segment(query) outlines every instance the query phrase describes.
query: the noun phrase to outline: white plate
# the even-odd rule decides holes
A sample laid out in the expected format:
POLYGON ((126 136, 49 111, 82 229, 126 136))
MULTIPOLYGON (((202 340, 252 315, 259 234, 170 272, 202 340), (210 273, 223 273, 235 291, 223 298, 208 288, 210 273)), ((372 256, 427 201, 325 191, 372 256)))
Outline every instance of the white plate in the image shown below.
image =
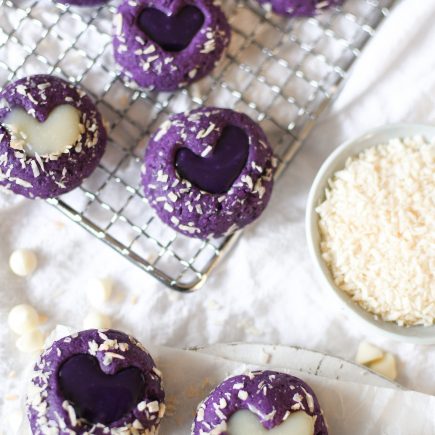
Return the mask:
POLYGON ((217 344, 201 348, 195 348, 198 352, 248 364, 266 366, 286 368, 293 371, 299 371, 306 374, 315 375, 343 381, 361 383, 373 386, 399 389, 401 386, 366 368, 355 363, 319 352, 312 351, 297 347, 277 345, 268 345, 237 343, 229 344, 217 344))
POLYGON ((324 198, 325 189, 328 181, 337 171, 343 168, 347 159, 370 147, 385 143, 394 138, 421 135, 430 139, 435 137, 435 127, 415 124, 396 124, 377 128, 354 140, 348 141, 337 148, 324 162, 316 176, 310 191, 307 204, 305 225, 308 245, 310 253, 324 286, 343 310, 359 321, 362 326, 378 334, 401 341, 410 342, 418 344, 435 344, 435 326, 426 327, 422 326, 402 327, 395 323, 379 320, 351 300, 350 296, 336 286, 330 273, 321 256, 320 249, 320 237, 318 227, 318 215, 315 210, 324 198))

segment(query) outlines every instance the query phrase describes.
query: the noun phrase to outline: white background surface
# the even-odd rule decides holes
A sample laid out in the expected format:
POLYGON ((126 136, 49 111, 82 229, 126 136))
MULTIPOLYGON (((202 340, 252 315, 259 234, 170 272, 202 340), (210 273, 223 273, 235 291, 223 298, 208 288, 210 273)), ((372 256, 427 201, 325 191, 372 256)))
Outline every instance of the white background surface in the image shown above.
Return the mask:
MULTIPOLYGON (((116 295, 103 309, 113 317, 113 326, 134 334, 144 342, 180 347, 220 342, 242 341, 298 345, 352 359, 361 340, 367 339, 395 353, 399 360, 400 382, 405 386, 430 394, 435 393, 435 378, 432 373, 435 362, 435 348, 386 341, 374 336, 366 336, 359 326, 346 319, 330 302, 321 289, 307 250, 304 231, 305 202, 310 185, 317 170, 324 159, 338 144, 375 126, 398 121, 435 122, 435 25, 435 0, 403 0, 396 8, 358 62, 344 90, 330 112, 325 115, 277 185, 270 205, 259 222, 250 227, 232 252, 213 274, 204 288, 192 295, 179 295, 159 284, 46 204, 0 194, 0 325, 0 375, 4 378, 12 369, 19 371, 29 358, 19 354, 14 347, 15 336, 5 327, 8 310, 17 303, 29 302, 48 317, 47 330, 59 323, 79 327, 89 308, 84 290, 92 277, 109 274, 116 282, 116 295), (40 260, 40 267, 30 279, 16 278, 8 269, 7 263, 11 250, 24 247, 36 249, 40 260)), ((9 393, 7 382, 0 382, 0 398, 9 393)))

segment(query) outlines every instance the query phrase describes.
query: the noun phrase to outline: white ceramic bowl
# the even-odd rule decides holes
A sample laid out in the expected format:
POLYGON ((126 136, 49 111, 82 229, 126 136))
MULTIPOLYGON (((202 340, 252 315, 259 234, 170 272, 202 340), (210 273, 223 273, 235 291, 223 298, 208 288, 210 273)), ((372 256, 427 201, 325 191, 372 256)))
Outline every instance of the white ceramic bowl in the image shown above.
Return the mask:
POLYGON ((435 326, 426 327, 422 326, 402 327, 394 323, 375 319, 373 315, 364 310, 357 304, 343 291, 336 286, 328 269, 321 256, 320 249, 320 237, 318 225, 318 215, 314 209, 324 200, 325 189, 328 181, 334 173, 343 168, 348 157, 353 156, 365 149, 376 145, 388 142, 392 138, 421 135, 430 139, 435 137, 435 127, 415 124, 394 124, 374 129, 354 140, 348 141, 340 146, 325 160, 315 178, 310 191, 306 211, 306 235, 311 256, 320 275, 324 287, 329 290, 342 309, 359 321, 372 332, 379 333, 389 338, 419 344, 435 344, 435 326))

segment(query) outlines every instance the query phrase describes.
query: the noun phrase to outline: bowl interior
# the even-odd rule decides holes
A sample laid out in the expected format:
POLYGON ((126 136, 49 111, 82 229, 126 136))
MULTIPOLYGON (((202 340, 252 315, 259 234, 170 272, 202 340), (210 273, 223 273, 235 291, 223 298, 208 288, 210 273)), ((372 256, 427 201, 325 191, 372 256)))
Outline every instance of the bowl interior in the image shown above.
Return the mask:
POLYGON ((375 319, 373 315, 364 310, 357 304, 343 291, 336 286, 329 270, 321 256, 320 247, 320 236, 318 226, 318 215, 314 209, 324 200, 327 183, 334 173, 344 168, 346 160, 367 148, 387 142, 391 139, 399 137, 410 137, 420 135, 427 137, 428 139, 435 138, 435 127, 413 124, 396 124, 374 129, 357 139, 346 142, 335 150, 322 165, 311 187, 307 205, 306 228, 309 250, 319 272, 325 287, 332 289, 339 302, 368 327, 395 339, 417 343, 435 343, 435 326, 426 327, 422 326, 402 327, 394 323, 375 319))

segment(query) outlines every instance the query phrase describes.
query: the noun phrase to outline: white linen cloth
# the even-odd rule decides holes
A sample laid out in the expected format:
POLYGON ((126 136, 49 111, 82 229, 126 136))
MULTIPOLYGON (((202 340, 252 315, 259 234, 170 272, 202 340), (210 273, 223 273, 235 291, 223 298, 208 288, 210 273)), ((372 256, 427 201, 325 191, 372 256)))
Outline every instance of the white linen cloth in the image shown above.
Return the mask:
MULTIPOLYGON (((29 359, 14 348, 15 337, 6 326, 8 310, 15 304, 29 302, 48 317, 47 330, 60 323, 79 328, 89 307, 85 297, 85 287, 94 276, 108 275, 114 278, 117 291, 114 298, 102 309, 112 316, 114 327, 141 337, 145 343, 182 347, 234 341, 297 345, 352 359, 361 340, 367 339, 394 353, 399 359, 399 380, 404 386, 429 394, 435 394, 435 378, 432 373, 435 362, 435 347, 401 344, 366 334, 359 325, 348 319, 331 304, 322 291, 307 249, 304 230, 305 203, 310 185, 321 163, 331 151, 343 141, 374 127, 387 123, 403 121, 431 123, 435 121, 435 57, 432 52, 435 42, 435 0, 402 0, 395 8, 357 63, 343 91, 328 113, 324 115, 277 185, 270 205, 260 220, 249 228, 227 258, 214 272, 204 287, 193 295, 180 295, 166 288, 131 264, 45 203, 0 194, 0 325, 0 375, 3 380, 12 369, 19 372, 29 359), (12 250, 24 247, 36 250, 40 261, 38 269, 30 279, 15 277, 8 268, 8 258, 12 250)), ((8 393, 8 381, 0 383, 0 402, 8 393)))

